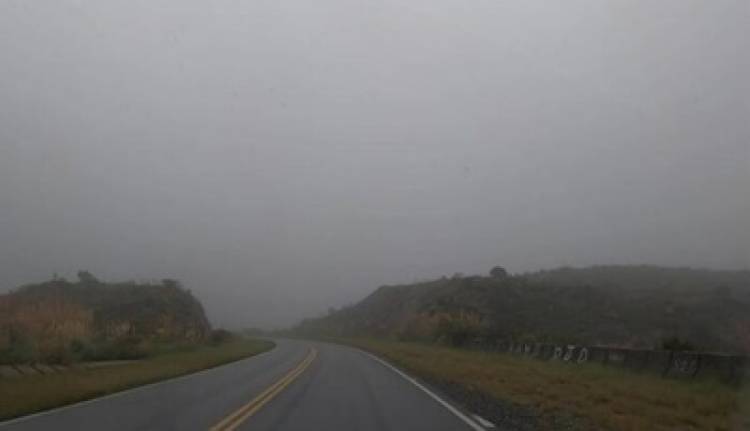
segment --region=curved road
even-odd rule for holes
[[[291,340],[276,340],[277,347],[268,352],[224,366],[86,402],[0,424],[0,431],[20,430],[212,430],[216,431],[245,430],[291,431],[302,430],[342,430],[475,431],[484,429],[440,399],[420,388],[386,364],[359,350],[331,344]]]

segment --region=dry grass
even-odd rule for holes
[[[187,374],[234,361],[266,351],[273,347],[273,342],[258,340],[236,340],[216,346],[202,346],[186,351],[176,351],[133,363],[87,371],[79,370],[55,374],[0,380],[0,419],[7,419],[108,394],[141,385]]]
[[[501,353],[488,353],[401,342],[358,340],[351,343],[383,356],[416,375],[460,384],[465,387],[475,388],[498,399],[510,401],[532,408],[539,413],[572,415],[594,429],[621,430],[736,430],[750,429],[750,395],[747,390],[739,390],[711,381],[678,381],[591,364],[577,365],[532,360]]]

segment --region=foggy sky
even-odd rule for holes
[[[224,325],[283,325],[359,299],[379,285],[433,278],[458,272],[483,273],[496,263],[516,272],[567,265],[647,263],[722,268],[750,268],[750,4],[745,0],[598,1],[402,0],[239,1],[149,0],[104,2],[96,0],[0,0],[0,289],[87,269],[106,280],[178,277],[205,303],[213,323]]]

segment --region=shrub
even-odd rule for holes
[[[686,340],[681,339],[675,336],[662,340],[662,347],[664,350],[675,351],[692,351],[697,350],[693,344]]]
[[[37,360],[42,363],[59,364],[70,364],[74,358],[68,342],[66,344],[64,340],[56,338],[48,338],[39,342]]]
[[[209,344],[213,345],[217,345],[222,344],[235,338],[235,335],[231,332],[224,329],[219,328],[211,331],[209,337]]]
[[[435,336],[438,341],[447,343],[453,346],[458,347],[462,346],[481,333],[481,317],[473,313],[460,311],[459,313],[441,318],[436,330]]]
[[[78,345],[79,349],[80,359],[86,361],[125,360],[141,359],[147,357],[149,352],[144,341],[140,337],[131,336],[121,338],[114,340],[104,339],[100,339],[92,343],[82,343]]]
[[[11,328],[9,335],[9,341],[7,345],[4,349],[0,349],[0,364],[8,364],[29,363],[34,362],[38,359],[39,353],[36,345],[30,337],[24,333]]]

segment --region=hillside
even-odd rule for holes
[[[647,266],[600,266],[587,268],[563,268],[511,276],[496,270],[494,276],[457,276],[409,285],[383,286],[357,304],[335,311],[324,317],[303,321],[293,330],[308,335],[359,336],[383,336],[409,340],[440,340],[459,344],[476,335],[530,341],[545,341],[659,348],[665,340],[678,338],[683,345],[697,349],[750,353],[750,271],[718,271]]]
[[[138,284],[134,282],[103,283],[87,272],[81,271],[77,283],[59,279],[42,283],[24,286],[0,296],[0,362],[26,362],[33,361],[64,362],[77,359],[103,359],[135,357],[142,355],[150,342],[192,342],[204,339],[211,329],[201,304],[175,280],[164,280],[159,283]]]

